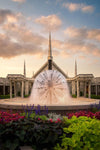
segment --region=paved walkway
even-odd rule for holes
[[[34,150],[29,146],[24,146],[20,148],[22,149],[20,150]]]

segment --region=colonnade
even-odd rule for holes
[[[27,95],[29,94],[29,90],[30,90],[29,86],[29,82],[27,81],[25,82],[24,80],[18,81],[10,80],[10,98],[12,98],[12,96],[13,90],[12,92],[14,86],[14,97],[18,96],[17,93],[18,95],[18,91],[20,91],[22,99],[24,96],[24,94]],[[18,87],[17,83],[18,85],[18,82],[20,86]],[[20,88],[20,89],[19,90],[19,88]]]
[[[86,81],[82,80],[84,81],[78,80],[74,81],[72,81],[72,95],[75,95],[77,92],[77,97],[80,97],[80,90],[81,92],[80,87],[80,82],[83,82],[84,86],[83,87],[84,94],[83,92],[84,97],[86,97],[86,94],[88,94],[88,98],[91,98],[91,80]],[[88,91],[87,89],[88,86]],[[87,92],[88,92],[89,93],[87,93]]]

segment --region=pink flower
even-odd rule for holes
[[[51,119],[48,120],[52,123],[54,121]]]

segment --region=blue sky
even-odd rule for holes
[[[57,65],[59,65],[70,77],[74,76],[74,71],[75,59],[77,60],[78,74],[85,73],[91,73],[95,76],[100,76],[99,66],[100,66],[100,0],[0,0],[0,59],[1,77],[5,77],[9,73],[14,74],[19,73],[23,74],[24,59],[26,62],[27,77],[31,77],[34,71],[34,73],[47,61],[48,41],[48,33],[51,29],[52,37],[52,44],[53,58]]]

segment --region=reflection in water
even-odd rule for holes
[[[38,75],[35,80],[33,86],[30,98],[30,103],[36,105],[63,105],[67,105],[71,102],[71,98],[70,96],[68,87],[67,82],[65,78],[61,73],[56,70],[47,70],[43,72]]]

